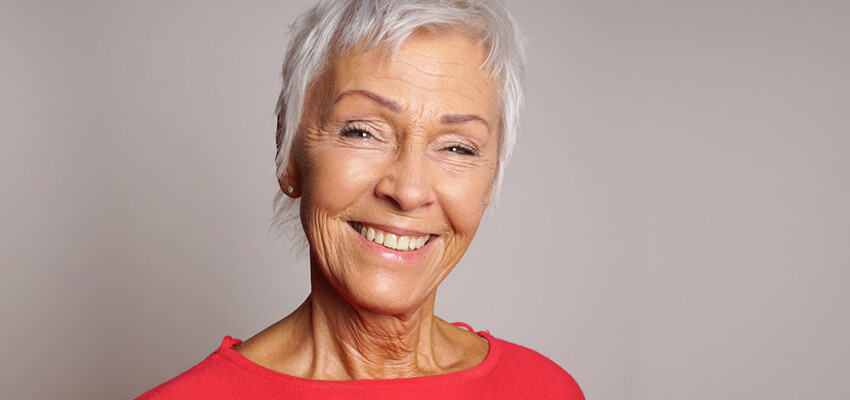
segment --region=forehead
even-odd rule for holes
[[[487,50],[477,40],[459,32],[420,32],[407,39],[395,54],[391,55],[383,48],[375,48],[368,51],[353,50],[343,54],[334,59],[331,65],[329,94],[335,97],[348,91],[365,90],[390,98],[400,104],[403,110],[416,111],[425,108],[440,108],[447,112],[483,114],[495,124],[498,113],[496,85],[492,78],[490,69],[482,67],[487,55]]]

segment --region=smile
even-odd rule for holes
[[[399,251],[414,251],[420,249],[428,243],[431,235],[415,236],[405,236],[393,234],[373,227],[367,226],[357,222],[348,222],[352,227],[364,237],[368,240],[374,242],[387,248]]]

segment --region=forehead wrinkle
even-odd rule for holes
[[[429,92],[451,92],[470,101],[472,103],[481,106],[480,99],[488,97],[479,90],[482,98],[477,98],[463,93],[450,87],[444,87],[434,88],[426,87],[416,84],[409,80],[403,78],[390,76],[380,76],[380,79],[391,81],[399,81],[405,85]],[[373,98],[366,95],[366,93],[377,94],[364,89],[352,89],[344,91],[337,99],[334,104],[348,95],[355,94],[361,94],[371,99]],[[391,101],[400,107],[398,111],[392,110],[396,113],[400,113],[409,110],[411,103],[404,106],[394,100]],[[357,87],[363,84],[359,79],[348,79],[351,86]],[[491,125],[483,118],[482,118],[487,125]],[[390,99],[380,96],[381,97],[390,100]]]
[[[480,70],[480,67],[484,65],[482,61],[477,67],[473,68],[470,67],[468,62],[454,61],[447,60],[439,56],[426,53],[421,51],[411,49],[406,51],[406,53],[410,53],[425,59],[427,60],[418,60],[435,64],[454,65],[466,67],[472,70],[476,71]],[[396,62],[394,61],[400,60],[407,57],[401,57],[399,54],[390,61]]]
[[[442,72],[431,72],[427,71],[420,65],[405,61],[398,60],[398,64],[405,64],[422,74],[429,77],[442,78],[450,78],[459,80],[467,83],[475,89],[481,96],[485,96],[485,92],[481,89],[481,85],[477,85],[470,81],[474,80],[467,77],[460,76],[457,74],[447,74]],[[487,74],[487,79],[485,80],[488,86],[495,84]],[[481,74],[481,71],[476,69],[469,69],[475,75]],[[454,63],[457,65],[465,66],[463,63]],[[403,79],[399,77],[392,77],[396,79]]]
[[[480,98],[495,98],[496,94],[494,89],[490,94],[485,93],[484,87],[495,89],[495,82],[490,74],[478,67],[473,68],[463,62],[449,61],[411,49],[406,49],[407,52],[420,54],[427,58],[439,60],[433,64],[454,65],[463,67],[473,75],[479,76],[483,75],[484,80],[481,85],[473,82],[474,78],[459,76],[455,74],[447,74],[426,71],[422,66],[406,60],[398,54],[393,57],[378,57],[369,53],[358,55],[347,54],[336,58],[334,65],[338,67],[342,64],[349,64],[348,68],[342,68],[349,71],[341,75],[350,75],[344,81],[358,81],[362,78],[383,79],[399,81],[423,90],[450,90],[478,104],[477,99],[452,89],[455,85],[441,83],[439,89],[431,89],[416,83],[417,79],[404,79],[398,71],[394,71],[392,64],[396,63],[405,65],[427,77],[456,79],[467,84],[476,91]],[[336,68],[335,75],[339,75],[342,71]],[[410,76],[408,72],[403,74]],[[342,77],[337,76],[337,80]]]
[[[446,91],[451,92],[466,99],[471,101],[473,104],[482,105],[480,102],[480,98],[470,96],[450,87],[444,87],[432,88],[423,86],[419,84],[416,84],[410,81],[400,77],[387,77],[388,80],[393,80],[402,82],[406,85],[425,91],[432,92],[442,92]],[[488,98],[484,93],[479,90],[478,91],[482,98]],[[477,86],[470,84],[477,89]]]
[[[411,48],[406,48],[394,56],[384,57],[368,53],[364,54],[347,54],[335,59],[335,73],[339,91],[345,91],[340,98],[348,94],[358,93],[396,113],[407,111],[414,104],[409,104],[404,92],[399,92],[401,98],[386,98],[380,83],[376,88],[381,88],[378,92],[367,90],[373,87],[373,82],[397,82],[402,85],[391,85],[390,92],[395,93],[395,88],[409,87],[433,93],[450,92],[470,102],[475,107],[471,110],[444,110],[444,114],[437,120],[444,125],[459,124],[479,120],[487,129],[488,135],[492,135],[495,121],[491,122],[481,116],[491,117],[499,113],[491,107],[499,108],[495,87],[496,83],[491,75],[479,65],[472,66],[469,62],[450,60]],[[482,106],[485,114],[478,114],[475,109]],[[416,63],[417,59],[423,62]],[[465,90],[459,89],[465,86]]]

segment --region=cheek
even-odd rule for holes
[[[304,185],[305,189],[304,200],[332,214],[336,214],[371,189],[375,182],[381,169],[377,157],[365,157],[357,151],[346,149],[328,148],[314,152],[311,156],[311,162],[306,172]]]
[[[480,174],[483,176],[468,177],[464,179],[454,179],[441,186],[441,194],[443,207],[456,233],[464,235],[473,235],[477,229],[487,204],[491,185],[491,178],[485,174]]]

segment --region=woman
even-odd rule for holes
[[[393,399],[467,398],[512,399],[546,398],[583,399],[580,389],[565,371],[540,354],[460,324],[450,324],[433,315],[436,289],[467,250],[501,177],[518,129],[523,57],[520,33],[502,4],[490,1],[386,0],[324,1],[299,19],[283,67],[283,86],[278,107],[277,158],[280,189],[279,215],[296,210],[309,245],[312,292],[295,312],[244,342],[226,336],[220,348],[199,365],[143,395],[141,399],[229,398],[283,399],[370,398]]]

